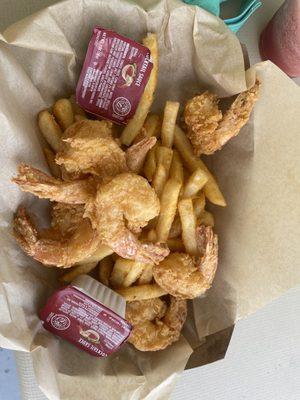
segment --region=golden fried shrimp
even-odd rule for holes
[[[191,141],[196,155],[206,154],[209,155],[220,149],[228,140],[237,135],[243,126],[247,123],[254,105],[258,98],[259,92],[260,82],[257,80],[254,86],[248,90],[239,94],[230,107],[223,116],[218,107],[218,99],[215,95],[207,91],[201,95],[193,97],[186,105],[184,113],[185,124],[187,125],[187,135]]]
[[[157,263],[164,259],[169,252],[165,247],[157,244],[139,242],[133,231],[137,233],[142,227],[146,226],[148,222],[159,214],[160,206],[157,196],[146,179],[138,175],[131,173],[124,173],[117,176],[107,183],[99,186],[95,199],[91,199],[86,208],[85,216],[89,217],[93,226],[98,232],[102,244],[109,246],[115,253],[124,258],[131,259],[148,264],[149,263]]]
[[[84,213],[84,205],[78,204],[53,203],[51,215],[52,219],[51,220],[51,228],[56,231],[62,236],[68,236],[75,232],[78,226],[82,221]]]
[[[125,318],[130,324],[134,326],[140,323],[147,321],[151,321],[156,318],[160,319],[164,317],[167,309],[167,305],[164,301],[159,298],[150,299],[137,301],[126,302],[126,314]]]
[[[31,193],[40,198],[45,198],[54,201],[72,204],[83,204],[87,202],[89,198],[95,194],[96,188],[95,184],[92,178],[67,182],[52,177],[37,169],[25,164],[20,164],[17,177],[13,178],[12,181],[20,186],[21,190]]]
[[[129,147],[126,152],[126,162],[128,167],[130,171],[139,174],[142,169],[144,163],[148,152],[155,144],[157,140],[155,137],[146,137]]]
[[[21,247],[27,254],[36,260],[46,265],[67,268],[87,257],[89,255],[93,254],[99,245],[99,239],[96,231],[92,229],[90,221],[86,218],[78,225],[76,230],[69,237],[57,236],[57,231],[53,230],[46,230],[39,233],[30,218],[27,214],[25,208],[20,207],[15,214],[13,225],[14,231],[14,236]]]
[[[71,125],[64,133],[62,137],[63,143],[63,147],[61,151],[56,154],[56,163],[63,166],[69,174],[93,174],[101,183],[108,181],[110,178],[128,170],[126,163],[126,157],[124,152],[116,141],[112,136],[112,124],[106,120],[98,121],[84,119]]]
[[[187,305],[186,300],[182,300],[171,297],[170,300],[170,304],[163,318],[159,319],[148,320],[141,322],[134,326],[128,341],[134,345],[139,351],[157,351],[165,348],[179,339],[181,330],[186,319],[187,313]]]
[[[155,281],[164,289],[173,296],[183,299],[192,299],[199,296],[209,289],[214,278],[217,266],[218,256],[218,244],[217,235],[214,234],[212,228],[201,225],[197,230],[197,246],[201,257],[193,257],[185,253],[172,253],[159,264],[153,267],[153,273]]]

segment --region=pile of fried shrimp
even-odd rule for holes
[[[11,180],[22,190],[51,202],[51,226],[46,229],[38,229],[24,207],[19,207],[15,214],[13,223],[14,237],[25,253],[46,266],[69,270],[60,275],[60,282],[69,283],[78,275],[92,273],[102,283],[122,295],[127,300],[126,317],[133,327],[129,340],[140,351],[154,351],[163,349],[178,340],[187,314],[187,300],[203,295],[211,286],[216,272],[218,260],[218,238],[214,231],[214,216],[205,208],[208,201],[216,205],[225,206],[225,200],[214,178],[199,156],[216,152],[231,138],[237,135],[248,120],[259,92],[259,80],[251,89],[238,95],[226,111],[221,111],[218,96],[208,91],[189,99],[179,117],[179,102],[167,101],[162,115],[149,113],[153,101],[158,75],[158,50],[156,34],[148,34],[142,43],[151,50],[153,69],[135,115],[123,129],[106,120],[97,120],[79,107],[72,97],[57,100],[51,109],[41,111],[38,116],[38,126],[48,146],[44,151],[51,175],[25,164],[19,165],[18,175]]]

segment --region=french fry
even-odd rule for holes
[[[114,264],[110,279],[110,283],[112,287],[116,288],[121,287],[123,287],[124,281],[130,270],[134,261],[126,259],[119,257]]]
[[[185,252],[185,247],[182,240],[178,238],[170,238],[167,240],[167,244],[170,250],[170,251],[175,252]]]
[[[71,104],[74,116],[79,115],[83,116],[83,117],[87,118],[86,112],[76,103],[75,95],[71,95],[69,99],[69,100]]]
[[[197,222],[198,226],[199,225],[203,224],[202,225],[214,227],[214,219],[213,215],[209,212],[205,210],[203,210],[198,219]]]
[[[168,177],[172,161],[173,155],[173,150],[164,146],[158,146],[156,149],[156,161],[158,166],[160,164],[164,166]]]
[[[201,168],[206,172],[208,176],[208,180],[204,187],[204,192],[206,197],[214,204],[221,206],[226,206],[226,202],[219,188],[215,179],[208,169],[205,165],[200,158],[198,158],[194,155],[193,150],[188,138],[182,130],[176,125],[175,129],[174,138],[174,145],[180,155],[185,165],[189,170],[190,172],[194,172],[196,169]]]
[[[66,99],[60,99],[55,102],[55,103],[53,107],[53,113],[57,121],[61,127],[63,131],[67,129],[69,126],[73,124],[74,120],[74,116],[71,103],[70,100]]]
[[[178,204],[178,209],[182,227],[182,237],[185,248],[187,253],[194,256],[198,253],[196,237],[196,219],[194,213],[193,204],[192,199],[181,199]]]
[[[146,264],[144,269],[142,273],[137,282],[138,285],[142,285],[149,284],[152,282],[153,278],[153,265],[151,264]]]
[[[133,286],[125,288],[122,288],[116,289],[117,294],[118,293],[126,299],[126,301],[146,300],[147,299],[157,298],[167,294],[167,292],[156,284],[145,284],[143,285]]]
[[[136,111],[133,117],[129,122],[123,131],[121,137],[121,143],[129,146],[141,130],[143,126],[148,113],[153,102],[154,97],[154,93],[157,85],[158,67],[158,46],[156,34],[149,33],[143,41],[144,46],[145,46],[150,50],[153,66],[149,79]]]
[[[158,164],[157,168],[153,177],[152,183],[152,187],[153,187],[158,197],[160,198],[161,195],[164,187],[167,180],[167,172],[165,168],[162,164]]]
[[[74,117],[74,122],[77,122],[82,120],[86,120],[87,118],[87,117],[80,114],[75,114]]]
[[[205,207],[205,196],[203,192],[201,192],[193,199],[193,203],[194,213],[197,219],[200,216]]]
[[[146,119],[143,128],[144,128],[144,132],[147,137],[151,137],[154,136],[158,138],[160,137],[161,127],[161,118],[156,114],[149,114]]]
[[[198,168],[191,174],[186,183],[183,190],[182,198],[188,198],[196,196],[199,191],[201,190],[208,180],[208,175],[203,169],[199,168]]]
[[[179,155],[177,151],[175,150],[173,150],[173,154],[172,161],[170,169],[169,176],[174,179],[183,184],[184,179],[184,175],[183,166]]]
[[[154,176],[156,169],[157,165],[156,158],[156,150],[158,146],[158,143],[156,143],[153,148],[150,149],[147,155],[143,170],[144,172],[144,174],[148,181],[151,182]]]
[[[78,276],[84,274],[86,274],[90,272],[97,266],[97,262],[93,262],[89,263],[86,263],[78,265],[72,268],[71,269],[70,271],[61,276],[60,277],[59,279],[61,282],[68,283],[72,281]]]
[[[113,254],[113,250],[109,247],[105,245],[101,245],[94,253],[83,260],[79,263],[76,265],[84,263],[90,263],[97,262],[97,263],[106,257]]]
[[[172,148],[173,144],[174,136],[174,131],[176,123],[177,116],[180,104],[178,102],[168,101],[167,101],[165,106],[161,132],[162,145],[167,147]]]
[[[55,155],[52,150],[51,150],[48,148],[44,148],[43,150],[48,166],[53,177],[61,179],[61,171],[60,167],[56,164],[55,159]]]
[[[109,286],[109,282],[114,263],[112,258],[111,256],[107,256],[99,262],[98,271],[98,273],[99,281],[106,286]]]
[[[132,285],[133,283],[137,281],[137,280],[141,275],[144,270],[146,264],[145,264],[138,262],[133,261],[132,264],[131,268],[124,280],[122,287],[128,287]]]
[[[181,187],[181,183],[173,179],[169,179],[166,183],[162,193],[161,200],[161,205],[160,214],[159,214],[156,228],[157,238],[158,242],[166,242],[169,236],[169,233],[176,213],[178,200],[179,195]]]
[[[47,142],[55,152],[59,151],[62,144],[61,135],[62,137],[62,131],[60,127],[55,120],[54,116],[48,111],[46,110],[42,110],[38,115],[38,125],[40,130],[44,137]]]
[[[169,234],[169,238],[176,238],[181,235],[182,231],[182,228],[180,219],[179,215],[176,215],[172,224]]]

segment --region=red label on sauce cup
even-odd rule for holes
[[[79,348],[95,356],[104,357],[116,352],[129,336],[131,331],[131,325],[119,315],[81,291],[72,286],[68,286],[55,292],[49,299],[40,316],[43,323],[44,328],[58,336],[67,340]]]
[[[142,45],[132,40],[118,34],[113,31],[99,27],[95,27],[88,48],[84,64],[80,76],[76,91],[76,100],[79,105],[88,112],[93,114],[113,121],[113,122],[126,124],[134,115],[141,97],[149,78],[153,66],[149,49]]]

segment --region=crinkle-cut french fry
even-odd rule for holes
[[[55,155],[52,150],[51,150],[48,148],[44,148],[43,150],[48,166],[53,177],[60,179],[61,177],[61,170],[59,166],[59,165],[56,164],[55,159]]]
[[[154,136],[158,138],[160,137],[161,127],[161,118],[156,114],[149,114],[146,119],[143,127],[144,129],[144,133],[147,137],[151,137]]]
[[[165,168],[162,164],[160,164],[158,165],[152,181],[152,186],[154,189],[158,197],[160,198],[161,195],[164,187],[167,180],[167,172]]]
[[[194,213],[193,204],[192,199],[183,199],[179,201],[178,206],[179,215],[181,220],[182,230],[182,237],[185,248],[187,253],[191,255],[196,256],[198,252],[196,237],[196,219]]]
[[[87,118],[87,117],[80,114],[75,114],[74,117],[74,122],[83,121],[81,120],[86,120]]]
[[[77,276],[91,272],[97,266],[97,262],[90,262],[92,263],[88,263],[80,264],[74,267],[68,272],[61,276],[60,276],[59,280],[62,282],[68,283],[73,281]]]
[[[138,262],[133,261],[132,264],[131,268],[124,280],[122,287],[128,287],[134,284],[141,275],[144,269],[146,264],[145,264]]]
[[[186,183],[183,190],[182,198],[191,198],[197,195],[197,193],[201,190],[208,180],[208,175],[203,169],[199,168],[198,168],[191,174]]]
[[[161,203],[160,214],[159,214],[156,228],[157,238],[158,242],[166,242],[169,236],[169,233],[176,214],[178,200],[181,187],[181,183],[173,179],[169,179],[166,183],[161,196]]]
[[[114,264],[110,279],[110,283],[112,287],[123,287],[124,281],[130,270],[134,261],[126,259],[119,257]]]
[[[200,216],[203,211],[205,207],[205,196],[203,192],[200,192],[193,200],[194,213],[197,219]]]
[[[142,273],[137,282],[138,285],[142,285],[149,284],[152,282],[153,278],[153,265],[151,264],[146,264],[144,269]]]
[[[182,228],[180,219],[179,215],[176,215],[172,224],[169,234],[169,238],[176,238],[181,235],[182,231]]]
[[[113,254],[113,250],[109,247],[105,245],[100,245],[98,249],[94,253],[83,260],[81,260],[81,262],[77,264],[97,262],[97,263],[106,257]]]
[[[156,169],[157,165],[156,158],[156,150],[158,146],[158,143],[156,143],[153,148],[150,149],[147,155],[143,170],[144,172],[144,174],[148,181],[151,182],[154,176]]]
[[[167,147],[172,148],[173,144],[174,136],[174,131],[176,123],[177,116],[180,104],[178,102],[168,101],[167,101],[165,105],[161,133],[162,145]]]
[[[188,138],[182,130],[176,125],[175,129],[174,138],[174,145],[177,150],[181,156],[183,162],[188,169],[192,172],[201,167],[208,175],[208,180],[204,187],[204,192],[206,197],[214,204],[221,206],[226,206],[225,200],[222,194],[214,177],[210,172],[201,159],[196,157],[193,152],[193,150]]]
[[[173,150],[164,146],[158,146],[156,150],[156,157],[157,165],[161,164],[162,165],[163,165],[166,171],[168,177],[172,161],[173,155]]]
[[[62,135],[62,131],[60,127],[55,120],[54,116],[47,110],[42,110],[38,115],[38,125],[40,130],[44,137],[47,142],[56,153],[60,150],[62,143],[61,137]]]
[[[198,218],[197,221],[197,225],[202,225],[214,227],[214,219],[213,215],[209,212],[205,210],[204,209]]]
[[[173,150],[173,156],[169,174],[170,177],[174,179],[183,184],[184,180],[184,175],[183,166],[178,152],[176,151],[178,150]]]
[[[167,245],[171,252],[185,252],[185,247],[182,240],[179,238],[171,238],[167,240]]]
[[[123,131],[121,136],[121,140],[122,144],[129,146],[142,129],[144,123],[154,99],[154,93],[157,85],[158,67],[158,46],[156,34],[148,33],[145,39],[144,37],[143,44],[150,50],[153,67],[147,84],[136,111],[132,119],[128,123]]]
[[[86,118],[87,118],[87,114],[86,113],[76,102],[75,95],[71,95],[69,99],[72,107],[73,113],[75,115],[80,115]]]
[[[68,127],[74,123],[74,116],[71,103],[70,100],[62,98],[56,101],[53,107],[53,113],[57,121],[61,127],[63,131],[67,129]]]
[[[167,294],[167,292],[156,284],[146,284],[142,285],[134,286],[123,288],[116,289],[117,294],[118,293],[126,299],[126,301],[131,301],[144,300],[161,297],[162,296]]]
[[[114,263],[112,257],[110,256],[108,256],[99,262],[98,271],[98,273],[99,281],[106,286],[109,286],[109,282],[110,278]]]

